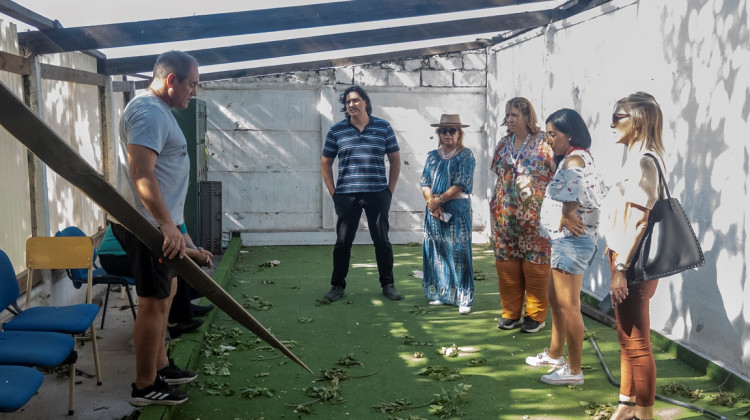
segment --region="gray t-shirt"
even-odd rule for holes
[[[134,144],[147,147],[158,154],[154,170],[155,175],[165,203],[175,224],[179,225],[184,223],[184,205],[188,187],[188,180],[190,165],[185,137],[167,104],[147,90],[138,94],[126,107],[120,121],[120,136],[117,173],[117,189],[132,205],[154,225],[158,224],[139,199],[129,175],[127,144]]]

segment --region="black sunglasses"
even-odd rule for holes
[[[613,113],[612,116],[612,124],[616,124],[622,119],[626,118],[630,116],[629,114],[619,114]]]
[[[436,131],[440,134],[443,135],[450,133],[451,135],[455,135],[458,130],[455,128],[441,128]]]

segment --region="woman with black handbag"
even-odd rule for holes
[[[628,271],[644,234],[650,212],[659,197],[659,174],[656,160],[645,153],[662,158],[664,150],[662,139],[663,117],[659,106],[654,97],[644,92],[636,92],[618,101],[615,106],[611,126],[617,143],[627,147],[627,160],[622,173],[624,177],[610,189],[602,210],[601,229],[607,243],[611,272],[610,293],[617,322],[617,330],[621,348],[621,376],[619,404],[610,420],[637,419],[653,419],[656,382],[656,368],[651,347],[650,334],[649,302],[657,287],[658,279],[640,282],[628,286]]]

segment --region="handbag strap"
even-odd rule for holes
[[[654,161],[658,170],[659,180],[660,187],[666,192],[667,198],[670,203],[670,207],[672,207],[671,200],[671,195],[665,179],[662,171],[660,162],[653,154],[649,153],[645,153],[645,155],[651,157]],[[662,199],[662,194],[660,188],[660,199]]]

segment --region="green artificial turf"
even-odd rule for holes
[[[202,329],[200,334],[186,334],[172,346],[177,348],[191,342],[192,354],[184,357],[200,375],[198,381],[182,386],[190,395],[189,401],[153,418],[192,419],[433,419],[441,418],[460,419],[609,419],[606,413],[617,401],[618,389],[609,383],[591,344],[585,342],[583,360],[585,385],[551,387],[538,380],[547,370],[525,365],[524,358],[540,352],[549,344],[550,319],[546,328],[535,334],[523,334],[518,330],[507,331],[496,329],[500,308],[492,250],[486,246],[474,246],[474,265],[478,278],[471,315],[459,315],[457,306],[428,307],[419,278],[412,277],[413,270],[422,270],[421,246],[394,245],[396,287],[405,297],[400,301],[390,301],[381,294],[372,246],[354,246],[345,298],[329,305],[321,300],[330,287],[331,246],[256,247],[241,249],[224,287],[263,324],[317,374],[311,374],[273,350],[219,311],[214,311],[212,324]],[[703,390],[703,396],[694,403],[730,418],[743,418],[750,411],[749,402],[739,397],[732,407],[708,404],[714,398],[732,399],[737,394],[719,394],[720,384],[668,354],[655,348],[660,385],[666,385],[670,391],[688,393]],[[588,331],[594,336],[616,380],[619,376],[619,347],[614,329],[584,316]],[[657,401],[657,419],[709,418],[694,411]],[[460,354],[456,357],[448,357],[439,350],[456,346]],[[443,402],[442,411],[429,405],[436,400]],[[380,411],[407,407],[389,414]],[[600,410],[600,417],[586,413]],[[687,397],[671,396],[687,402]]]

